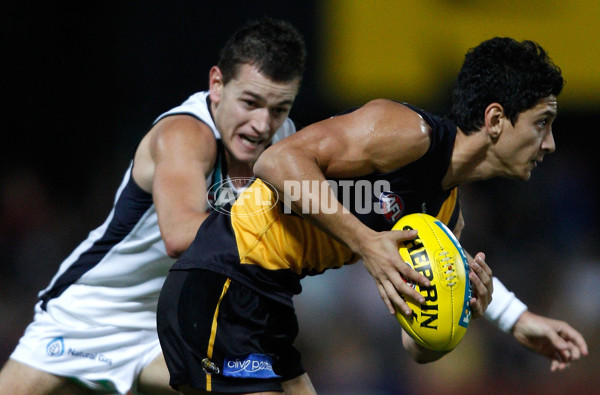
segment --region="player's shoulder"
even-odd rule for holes
[[[154,125],[150,132],[154,134],[153,139],[165,140],[163,139],[178,141],[182,139],[185,140],[189,139],[193,140],[197,140],[203,144],[210,141],[216,141],[216,138],[212,130],[207,124],[191,115],[183,114],[178,114],[176,115],[172,115],[162,119]]]
[[[136,153],[136,158],[146,158],[153,166],[162,163],[188,161],[207,163],[211,167],[217,156],[217,141],[211,129],[201,121],[191,116],[185,115],[174,115],[165,118],[156,123],[140,144]]]
[[[386,99],[376,99],[365,104],[364,108],[366,117],[372,117],[376,120],[375,125],[375,129],[381,131],[382,135],[391,140],[395,141],[403,147],[403,151],[409,150],[416,154],[415,158],[419,157],[427,151],[431,142],[432,130],[431,125],[424,119],[422,115],[413,108],[403,103],[397,101]],[[391,145],[396,145],[392,141]]]
[[[148,186],[153,182],[155,167],[164,164],[186,161],[207,163],[207,167],[213,166],[217,156],[217,144],[216,139],[210,128],[199,120],[191,116],[185,115],[173,115],[160,120],[150,130],[139,143],[135,153],[133,170],[136,181],[146,190],[150,190]]]
[[[417,137],[430,134],[431,126],[415,108],[404,103],[387,99],[376,99],[368,102],[363,106],[364,113],[377,119],[377,122],[383,126],[392,127],[396,129],[400,128],[405,133],[412,133]]]
[[[415,110],[415,108],[399,101],[388,99],[383,98],[379,98],[368,101],[363,107],[369,111],[385,113],[391,116],[404,117],[409,119],[412,118],[416,119],[420,118],[420,114]]]

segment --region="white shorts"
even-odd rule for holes
[[[89,326],[80,322],[75,326],[62,325],[37,306],[34,320],[27,328],[10,358],[38,369],[56,375],[70,378],[89,388],[105,392],[125,394],[137,385],[137,380],[143,368],[151,362],[162,352],[156,331],[135,329],[129,330],[111,326]]]

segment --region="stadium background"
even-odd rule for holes
[[[420,367],[408,359],[400,346],[400,326],[387,314],[373,282],[360,264],[304,280],[304,293],[296,299],[302,331],[297,342],[316,387],[324,394],[355,394],[500,393],[521,392],[553,394],[596,392],[598,387],[600,317],[600,253],[598,240],[597,119],[600,108],[600,50],[598,46],[600,5],[591,0],[558,3],[547,1],[389,1],[313,0],[309,1],[193,1],[59,2],[13,2],[4,7],[2,27],[4,114],[0,161],[0,360],[4,362],[31,318],[36,292],[46,285],[61,261],[104,218],[112,204],[113,195],[138,141],[156,116],[207,86],[207,74],[227,36],[245,21],[266,14],[291,20],[306,37],[309,53],[308,69],[291,117],[302,126],[375,97],[397,98],[442,114],[448,109],[451,85],[466,50],[485,39],[498,35],[539,41],[563,70],[567,85],[559,100],[560,114],[554,129],[558,150],[536,169],[530,183],[498,179],[463,188],[466,228],[462,242],[469,251],[484,250],[495,273],[536,312],[568,320],[586,336],[591,355],[563,373],[550,374],[547,360],[524,350],[483,320],[475,322],[460,347],[442,361]]]

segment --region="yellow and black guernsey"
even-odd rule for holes
[[[305,276],[318,274],[328,269],[337,268],[354,262],[358,259],[349,249],[299,215],[292,213],[272,188],[264,181],[257,179],[237,199],[228,213],[213,212],[200,228],[194,241],[188,250],[180,257],[171,270],[205,269],[220,273],[266,297],[291,307],[293,295],[301,292],[300,280]],[[377,231],[390,230],[401,217],[409,213],[424,212],[435,216],[452,229],[456,224],[459,212],[458,189],[442,190],[441,182],[448,169],[456,134],[456,127],[449,121],[425,112],[412,106],[432,127],[431,144],[427,152],[415,162],[387,173],[379,173],[352,179],[335,179],[329,181],[339,200],[366,225]]]

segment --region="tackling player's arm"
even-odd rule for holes
[[[516,319],[504,319],[503,314],[510,315],[511,304],[506,300],[512,297],[516,301],[514,294],[506,289],[499,279],[493,277],[491,270],[485,261],[485,256],[481,251],[473,257],[466,251],[471,269],[469,276],[475,293],[470,302],[474,318],[484,315],[491,321],[505,331],[509,331],[521,345],[550,359],[551,363],[551,371],[563,370],[573,362],[580,359],[588,354],[587,345],[582,335],[565,321],[551,319],[528,311],[524,305],[517,303],[518,315]],[[403,332],[403,344],[415,359],[419,358],[424,362],[437,359],[434,352],[424,349],[417,344],[407,335]],[[465,223],[461,212],[459,216],[459,220],[454,230],[455,236],[459,238]],[[492,307],[494,318],[485,313],[492,300],[506,308]],[[499,288],[497,297],[493,300],[494,281]]]
[[[157,212],[160,230],[169,256],[177,257],[188,248],[201,224],[207,217],[207,191],[206,178],[215,165],[217,150],[215,137],[207,125],[193,117],[185,115],[173,115],[160,120],[143,139],[135,155],[133,174],[135,180],[142,189],[152,193]]]
[[[375,100],[352,112],[338,116],[310,125],[294,135],[272,146],[261,155],[254,168],[255,174],[275,187],[279,193],[286,195],[286,181],[317,181],[318,185],[323,185],[327,177],[357,177],[376,172],[386,172],[413,162],[425,153],[430,143],[429,127],[419,115],[402,104],[386,100]],[[309,194],[310,182],[303,182],[300,198],[293,201],[293,209],[302,214],[316,225],[346,245],[363,259],[366,268],[374,278],[381,296],[391,313],[395,313],[394,304],[404,315],[410,315],[411,311],[399,294],[403,294],[422,303],[423,297],[402,279],[429,286],[427,278],[404,263],[398,252],[399,241],[415,238],[415,231],[376,232],[361,223],[355,216],[350,214],[335,197],[331,188],[327,187],[327,196],[318,193]],[[313,208],[322,207],[326,203],[332,214],[325,214]],[[302,201],[309,201],[310,207],[302,207]]]
[[[526,310],[519,317],[511,329],[511,332],[516,340],[523,346],[548,358],[551,360],[551,371],[563,370],[569,366],[571,362],[577,361],[583,357],[588,355],[588,349],[586,341],[580,333],[565,321],[553,319],[538,315]]]

